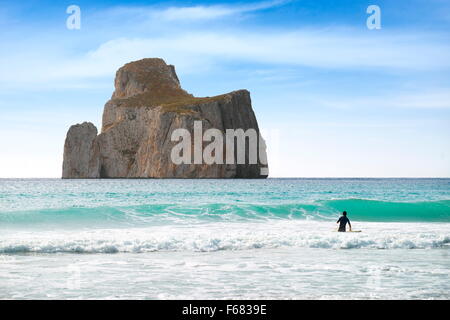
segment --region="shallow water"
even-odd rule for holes
[[[0,298],[5,299],[98,299],[302,299],[450,299],[450,285],[449,276],[450,262],[448,250],[443,249],[425,250],[398,249],[394,250],[340,250],[301,248],[273,249],[203,252],[176,252],[132,253],[75,255],[71,254],[54,254],[3,256],[2,266]]]

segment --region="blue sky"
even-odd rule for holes
[[[198,96],[210,96],[244,88],[250,90],[256,115],[268,141],[271,177],[450,177],[450,3],[444,0],[350,1],[345,0],[273,1],[249,1],[26,1],[20,2],[0,1],[0,143],[0,177],[60,177],[65,134],[70,125],[90,120],[100,127],[103,107],[112,94],[115,71],[124,63],[146,57],[160,57],[175,65],[183,88]],[[381,7],[381,30],[368,30],[366,8],[372,3]],[[66,29],[67,7],[73,4],[81,7],[81,30]]]

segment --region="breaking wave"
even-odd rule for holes
[[[21,233],[10,236],[4,235],[0,238],[0,254],[33,253],[132,253],[168,251],[192,251],[205,252],[225,250],[241,250],[287,248],[363,249],[426,249],[443,248],[450,249],[450,224],[429,224],[419,225],[412,223],[358,223],[357,227],[364,228],[362,233],[339,233],[332,230],[329,223],[306,221],[279,221],[268,224],[264,222],[246,223],[214,223],[198,226],[167,226],[144,228],[105,229],[63,232],[59,231],[48,231]]]
[[[307,203],[271,204],[208,203],[200,205],[180,204],[153,204],[132,206],[98,207],[73,207],[57,209],[47,209],[23,211],[0,212],[0,224],[40,224],[65,223],[78,224],[95,223],[136,224],[173,223],[192,223],[192,222],[257,220],[282,219],[333,220],[341,211],[346,210],[352,220],[379,222],[450,222],[450,201],[395,202],[361,199],[338,199],[334,200],[320,200]]]

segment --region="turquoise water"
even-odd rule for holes
[[[70,180],[48,179],[0,179],[0,298],[234,298],[336,298],[345,293],[351,298],[438,298],[449,298],[450,286],[450,179],[278,179],[256,180]],[[343,209],[348,212],[353,228],[362,233],[336,233],[336,220]],[[330,285],[329,280],[345,270],[355,275],[343,285]],[[67,277],[80,281],[80,286],[67,285]],[[309,287],[308,278],[313,276],[315,285]]]
[[[267,219],[265,218],[332,220],[343,210],[347,210],[353,219],[363,221],[396,222],[450,222],[450,179],[279,179],[257,180],[68,180],[39,179],[35,180],[0,180],[0,222],[4,225],[67,223],[69,225],[77,222],[90,221],[102,223],[113,220],[115,224],[136,222],[138,226],[146,223],[165,222],[169,223],[171,218],[181,218],[194,220]]]

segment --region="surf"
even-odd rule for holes
[[[62,253],[95,254],[167,252],[204,252],[292,248],[343,249],[382,249],[386,250],[405,249],[450,249],[450,223],[439,224],[429,223],[418,225],[414,223],[393,223],[355,222],[355,227],[364,229],[363,233],[333,232],[329,223],[321,221],[294,220],[279,220],[268,223],[264,221],[242,222],[213,222],[195,225],[169,225],[163,226],[97,229],[28,231],[12,231],[0,234],[0,254],[13,254],[32,253],[47,254]]]
[[[341,212],[347,210],[351,221],[390,222],[450,222],[450,200],[411,202],[397,202],[361,199],[337,199],[335,200],[321,200],[297,203],[285,203],[281,204],[267,203],[242,204],[236,203],[214,203],[192,204],[188,203],[168,204],[151,204],[126,206],[71,207],[0,212],[0,221],[1,227],[27,225],[71,225],[72,227],[95,224],[136,225],[197,223],[215,221],[241,221],[264,220],[301,220],[334,221]]]

